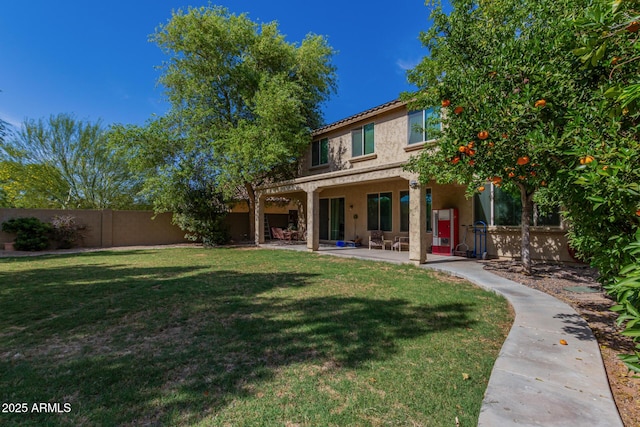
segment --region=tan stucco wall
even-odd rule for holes
[[[311,145],[307,150],[301,169],[301,176],[315,175],[340,170],[355,170],[375,166],[381,166],[399,162],[406,162],[415,151],[404,151],[418,146],[408,146],[408,113],[405,106],[401,104],[389,111],[349,122],[346,126],[336,129],[330,129],[325,133],[321,133],[314,136],[314,142],[323,138],[329,138],[329,164],[322,166],[311,167]],[[375,150],[374,155],[369,155],[353,158],[352,153],[352,130],[374,122],[374,144]]]
[[[35,217],[44,222],[50,222],[54,215],[71,215],[77,218],[78,222],[87,227],[84,239],[79,246],[86,247],[100,247],[172,244],[190,242],[184,238],[184,232],[171,223],[171,213],[157,214],[154,219],[154,213],[150,211],[75,210],[19,209],[0,209],[0,224],[8,219],[20,217]],[[225,220],[233,241],[240,242],[249,239],[249,216],[245,208],[245,212],[233,212],[228,214]],[[285,206],[272,206],[266,211],[271,226],[280,227],[287,227],[289,210],[296,210],[297,206],[293,203]],[[0,231],[0,249],[3,243],[12,241],[14,236]]]
[[[113,211],[112,232],[113,246],[124,246],[166,244],[181,243],[187,241],[184,237],[184,232],[177,227],[171,224],[172,214],[168,213],[159,214],[154,218],[153,212],[145,211]]]
[[[540,260],[556,262],[570,262],[575,261],[569,254],[568,250],[566,232],[559,228],[531,227],[530,231],[531,251],[531,258],[535,260]],[[490,227],[488,232],[487,241],[488,254],[495,257],[514,258],[520,258],[521,250],[521,229],[518,227]],[[469,242],[473,243],[473,235],[470,234]]]
[[[80,210],[21,209],[4,209],[0,210],[0,223],[12,218],[25,217],[35,217],[44,222],[50,222],[55,215],[71,215],[76,218],[78,223],[87,226],[81,246],[86,247],[100,247],[169,244],[186,242],[183,231],[171,223],[171,214],[167,213],[154,216],[154,212],[146,211]],[[15,236],[0,231],[0,243],[11,242]]]
[[[345,197],[345,239],[350,240],[354,239],[356,235],[360,236],[367,243],[369,234],[367,228],[367,195],[374,193],[392,192],[392,224],[393,230],[390,234],[385,232],[385,239],[392,239],[397,235],[409,235],[405,232],[400,232],[400,191],[404,191],[408,190],[408,184],[406,180],[391,181],[376,183],[372,183],[354,186],[347,186],[325,189],[320,192],[319,199],[325,199]],[[354,219],[354,215],[357,215],[358,219]]]
[[[301,165],[299,178],[285,182],[268,185],[261,189],[267,196],[289,196],[296,194],[299,201],[307,201],[318,192],[319,199],[345,197],[345,239],[353,239],[357,235],[368,241],[366,202],[367,194],[381,192],[393,192],[393,230],[384,237],[391,240],[397,236],[409,236],[414,242],[416,234],[400,231],[400,191],[409,190],[409,180],[416,179],[416,175],[403,170],[403,165],[411,158],[430,146],[430,142],[408,145],[409,130],[408,111],[404,103],[398,101],[385,104],[329,125],[314,132],[314,141],[329,138],[329,164],[311,167],[311,145],[308,149]],[[459,217],[458,242],[467,244],[471,251],[474,247],[474,235],[470,230],[474,219],[472,199],[466,199],[464,187],[453,185],[439,185],[432,182],[427,185],[432,191],[432,209],[457,208]],[[533,259],[556,261],[572,261],[567,250],[565,232],[559,228],[533,228],[531,230],[531,253]],[[487,236],[487,252],[490,257],[520,257],[520,227],[490,227]],[[374,123],[375,154],[352,158],[351,131],[370,123]],[[426,248],[432,245],[432,233],[426,233]]]
[[[400,192],[409,190],[409,182],[405,179],[399,179],[348,186],[335,187],[322,190],[319,195],[320,199],[345,197],[345,238],[350,240],[356,236],[365,237],[364,242],[368,241],[369,232],[367,228],[367,194],[392,192],[392,231],[385,234],[385,239],[393,240],[397,236],[409,236],[409,232],[400,231],[401,216],[400,211]],[[463,229],[463,225],[470,224],[472,217],[472,204],[464,195],[464,187],[452,185],[438,185],[432,184],[426,186],[432,190],[432,205],[434,209],[457,208],[459,212],[459,234]],[[432,233],[426,233],[428,246],[432,245]],[[355,214],[358,218],[354,219]]]
[[[289,210],[297,210],[299,206],[292,200],[288,203],[275,203],[267,202],[265,206],[264,210],[266,214],[288,214]],[[248,207],[247,203],[243,202],[239,202],[232,206],[229,212],[234,214],[241,213],[248,213]]]
[[[98,247],[102,246],[102,220],[103,212],[98,210],[64,210],[42,209],[14,209],[2,208],[0,211],[0,224],[12,218],[31,217],[35,217],[44,222],[50,222],[54,216],[69,215],[74,216],[79,224],[86,226],[86,236],[82,245],[86,247]],[[14,236],[0,231],[0,243],[9,242],[13,240]]]

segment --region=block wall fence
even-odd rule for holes
[[[79,224],[86,226],[83,240],[79,245],[83,247],[102,247],[171,244],[187,242],[183,231],[171,223],[171,214],[159,214],[154,217],[154,213],[150,211],[89,210],[18,209],[12,209],[2,208],[0,212],[0,223],[13,218],[26,217],[35,217],[44,222],[51,222],[53,216],[72,215]],[[0,243],[11,242],[14,236],[0,231]]]
[[[20,209],[0,208],[0,224],[12,218],[27,217],[35,217],[44,222],[50,222],[54,216],[71,215],[75,217],[78,223],[86,226],[85,236],[79,247],[101,247],[159,245],[185,243],[189,242],[184,236],[184,231],[171,223],[172,213],[165,213],[156,215],[151,211],[93,210]],[[229,213],[226,219],[233,241],[243,241],[249,232],[248,213]],[[13,235],[0,231],[0,249],[4,243],[10,242],[14,239]],[[282,222],[277,220],[283,215],[273,215],[275,222]]]

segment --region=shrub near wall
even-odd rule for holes
[[[33,217],[22,217],[20,218],[13,218],[3,222],[1,227],[3,232],[15,235],[15,249],[26,251],[37,251],[47,249],[49,245],[49,239],[52,228],[50,224],[41,221],[37,218]]]
[[[79,246],[86,247],[101,247],[101,219],[102,211],[98,210],[65,210],[43,209],[20,209],[0,208],[0,223],[8,220],[12,218],[31,217],[35,217],[44,222],[50,223],[55,215],[71,215],[75,217],[79,223],[86,227],[88,232],[84,238],[79,244]],[[1,232],[0,231],[0,243],[11,242],[14,236]]]
[[[171,213],[156,215],[151,211],[123,211],[101,210],[63,210],[41,209],[13,209],[1,208],[0,213],[0,224],[12,218],[31,217],[37,217],[40,221],[50,223],[55,216],[68,215],[75,217],[78,223],[85,227],[83,238],[77,245],[81,247],[100,247],[171,244],[188,242],[184,237],[184,232],[171,223]],[[15,236],[4,232],[0,232],[0,244],[13,241]]]

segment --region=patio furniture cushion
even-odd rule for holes
[[[396,236],[394,240],[394,242],[392,246],[392,250],[402,251],[404,247],[406,247],[408,251],[409,247],[409,237],[400,236]]]
[[[273,236],[277,239],[290,242],[292,239],[292,233],[288,231],[285,231],[281,228],[277,227],[273,227],[271,228],[272,236]]]
[[[385,248],[383,232],[379,230],[375,230],[370,232],[369,247],[369,249],[376,248],[380,248],[384,249]]]

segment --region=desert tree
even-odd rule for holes
[[[256,24],[245,14],[236,15],[221,7],[210,6],[175,11],[168,22],[160,26],[151,38],[169,57],[161,67],[162,74],[159,81],[165,90],[172,109],[160,120],[153,120],[146,126],[162,127],[169,137],[145,146],[144,139],[124,141],[129,150],[158,161],[156,167],[164,168],[167,162],[171,163],[166,172],[181,170],[179,159],[196,157],[207,163],[212,185],[229,200],[243,194],[249,206],[251,235],[254,231],[255,190],[257,186],[269,181],[295,176],[298,160],[311,141],[311,131],[322,124],[321,105],[335,89],[335,69],[331,62],[333,51],[322,36],[309,34],[299,44],[287,42],[275,22]]]

